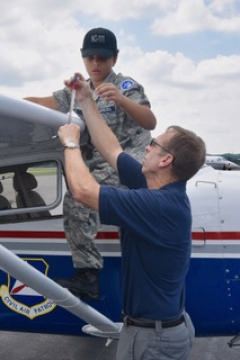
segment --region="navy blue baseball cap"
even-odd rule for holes
[[[99,55],[103,57],[104,58],[109,58],[118,54],[117,43],[116,37],[115,37],[114,33],[107,29],[103,28],[94,28],[89,31],[85,36],[83,41],[83,45],[81,49],[82,57],[86,57],[94,55]]]

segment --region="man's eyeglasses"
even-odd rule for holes
[[[175,155],[169,150],[165,147],[157,143],[155,139],[151,139],[150,144],[148,145],[153,146],[155,146],[153,145],[157,146],[166,152],[172,155],[173,157],[173,162],[175,159]]]

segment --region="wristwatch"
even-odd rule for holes
[[[74,149],[79,148],[79,145],[75,143],[72,141],[66,141],[68,142],[64,143],[64,148]]]

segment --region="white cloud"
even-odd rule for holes
[[[236,10],[236,0],[211,0],[209,4],[209,8],[214,12],[220,15],[223,13],[226,13],[230,15]]]
[[[157,12],[168,11],[172,9],[179,0],[131,0],[133,1],[125,0],[118,1],[114,0],[105,0],[103,5],[103,0],[96,0],[87,3],[83,0],[84,6],[79,7],[84,14],[89,15],[96,16],[104,20],[117,21],[128,19],[135,19],[145,15],[151,12],[152,15]],[[82,1],[71,1],[72,4],[81,4]]]
[[[78,10],[83,15],[91,12],[98,19],[104,16],[110,17],[115,12],[119,18],[131,16],[140,16],[144,17],[143,13],[151,10],[154,15],[161,11],[164,16],[162,26],[166,34],[176,28],[178,32],[209,28],[216,21],[215,27],[224,25],[225,20],[234,25],[233,18],[238,19],[234,10],[234,2],[229,0],[222,1],[218,0],[208,1],[208,6],[202,1],[137,0],[130,3],[126,0],[119,2],[106,0],[103,8],[102,1],[93,1],[87,4],[83,1],[68,0],[67,4],[62,0],[37,1],[23,0],[20,3],[14,0],[0,5],[1,15],[1,23],[0,92],[14,97],[34,96],[48,96],[54,90],[62,87],[63,80],[77,70],[86,75],[79,51],[83,36],[92,25],[92,18],[82,26],[78,21]],[[158,119],[157,133],[161,131],[171,124],[179,124],[193,129],[201,134],[207,142],[209,152],[240,151],[239,138],[240,129],[239,122],[239,106],[240,89],[239,85],[240,69],[240,55],[218,56],[196,62],[180,52],[175,54],[157,49],[146,53],[142,41],[141,48],[136,46],[138,34],[134,28],[132,32],[121,29],[121,22],[119,32],[125,40],[122,44],[116,70],[133,77],[144,85]],[[108,7],[107,15],[103,10]],[[228,15],[223,13],[228,8]],[[11,2],[11,11],[8,10]],[[189,6],[194,3],[194,7]]]
[[[195,63],[181,53],[171,54],[167,52],[159,51],[149,53],[145,53],[138,48],[132,49],[131,59],[124,59],[124,63],[120,63],[119,67],[124,74],[131,74],[134,78],[144,85],[147,94],[152,104],[152,108],[158,119],[158,124],[154,134],[158,134],[171,124],[179,124],[185,127],[192,129],[197,132],[206,140],[208,151],[213,153],[229,151],[240,152],[239,134],[240,132],[239,120],[240,106],[239,102],[240,92],[239,82],[240,78],[240,55],[225,56],[218,56],[214,58]]]
[[[240,15],[236,15],[233,11],[226,12],[226,9],[233,9],[234,2],[229,0],[222,1],[218,0],[206,4],[203,0],[179,0],[177,6],[167,14],[155,19],[152,25],[152,30],[154,34],[168,35],[177,35],[207,30],[233,32],[239,32],[240,28]]]
[[[44,80],[50,77],[54,78],[61,74],[66,73],[68,69],[72,69],[77,70],[80,62],[80,48],[85,29],[81,29],[78,24],[77,20],[65,13],[54,11],[49,4],[49,8],[39,6],[35,7],[29,1],[22,1],[20,6],[12,6],[11,11],[5,6],[1,6],[1,11],[2,23],[0,36],[1,46],[0,69],[0,75],[1,85],[11,86],[19,84],[23,85],[25,81],[36,80]],[[51,5],[58,2],[51,0]],[[55,15],[55,20],[51,13],[52,11]]]

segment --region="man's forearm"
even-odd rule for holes
[[[81,105],[87,125],[88,129],[90,133],[92,142],[96,148],[101,154],[106,161],[117,171],[117,165],[116,163],[118,155],[123,151],[116,137],[111,130],[107,125],[100,114],[97,108],[96,104],[92,98],[87,98]]]
[[[71,149],[67,148],[64,150],[65,162],[65,168],[67,179],[68,184],[73,197],[77,201],[82,203],[95,210],[98,210],[99,196],[99,192],[100,186],[92,176],[89,171],[82,158],[81,153],[79,149]]]

